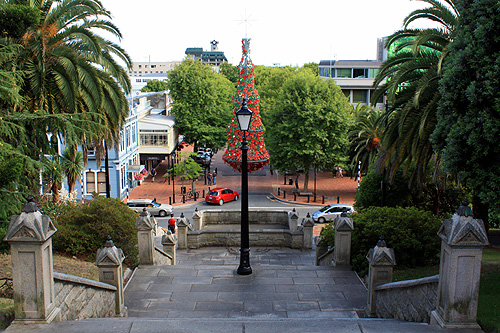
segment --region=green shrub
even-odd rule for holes
[[[70,203],[62,205],[58,208],[58,212],[57,217],[54,222],[58,231],[53,237],[53,242],[54,250],[77,256],[83,256],[91,258],[95,258],[98,249],[104,246],[107,236],[110,235],[115,244],[115,246],[122,249],[126,257],[125,264],[132,268],[138,265],[137,232],[135,228],[135,219],[137,215],[135,212],[128,208],[126,204],[117,199],[102,197],[96,194],[93,200],[87,203],[82,204]]]
[[[332,221],[322,227],[319,238],[320,240],[318,245],[320,246],[324,246],[333,247],[334,245],[335,233],[334,226],[334,222]]]
[[[374,248],[382,235],[388,247],[394,249],[398,267],[412,267],[432,265],[439,261],[440,245],[440,238],[436,235],[441,225],[441,221],[431,213],[412,208],[371,207],[351,216],[354,222],[354,231],[352,235],[351,260],[352,267],[362,276],[366,275],[368,271],[368,262],[366,256],[370,248]]]

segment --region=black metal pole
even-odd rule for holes
[[[314,202],[316,202],[316,195],[317,187],[316,189],[317,183],[317,169],[315,165],[314,168]]]
[[[172,198],[172,203],[176,204],[175,203],[175,176],[173,171],[172,174],[172,189],[173,193]],[[172,161],[172,168],[176,167],[175,166],[175,162],[176,156],[174,152],[174,157]]]
[[[249,254],[250,250],[249,245],[249,232],[248,209],[248,177],[247,154],[249,147],[247,146],[246,135],[245,131],[243,131],[243,139],[241,147],[242,155],[242,193],[241,202],[241,237],[240,260],[240,264],[236,272],[240,275],[250,275],[252,271],[250,264],[250,258]]]
[[[104,141],[105,153],[105,172],[106,190],[106,198],[110,198],[111,197],[110,192],[110,188],[109,169],[109,164],[108,149],[106,141]]]

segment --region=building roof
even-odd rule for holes
[[[150,115],[143,118],[138,121],[138,125],[139,131],[162,131],[166,132],[175,125],[175,117],[157,114],[153,115]]]
[[[202,54],[203,52],[203,48],[199,47],[195,47],[197,48],[186,48],[185,54]]]
[[[345,68],[361,67],[362,68],[378,68],[382,65],[383,61],[373,60],[321,60],[319,64],[319,66],[324,67]]]

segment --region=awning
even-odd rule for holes
[[[137,172],[141,172],[146,167],[143,165],[128,165],[127,168],[127,172],[135,173]]]

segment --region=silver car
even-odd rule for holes
[[[152,215],[159,215],[160,217],[164,217],[172,213],[172,206],[165,204],[160,204],[150,199],[132,199],[127,201],[127,205],[132,209],[137,212],[142,212],[144,208]]]
[[[313,221],[316,223],[324,223],[327,221],[333,220],[338,217],[341,213],[345,212],[349,214],[354,212],[353,207],[347,204],[331,204],[326,206],[325,206],[312,214]]]

